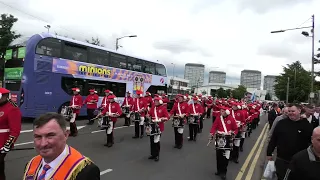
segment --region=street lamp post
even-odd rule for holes
[[[48,34],[51,27],[50,25],[45,25],[47,26],[43,26],[47,29],[48,32]]]
[[[311,63],[312,61],[311,66],[312,64],[311,71],[311,93],[313,92],[314,88],[314,61],[315,57],[314,50],[314,28],[315,30],[314,21],[314,15],[311,16],[312,22],[312,26],[301,27],[297,28],[285,29],[283,30],[271,31],[271,33],[280,33],[292,30],[296,30],[301,29],[311,28],[311,35],[309,35],[309,33],[305,31],[302,32],[302,36],[303,35],[307,37],[311,37],[312,39],[312,56],[311,61],[312,59]]]
[[[116,38],[116,52],[119,48],[119,42],[117,42],[121,39],[128,37],[130,38],[137,37],[137,35],[131,35],[129,36],[125,36],[118,38]]]

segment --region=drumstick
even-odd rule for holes
[[[208,145],[207,143],[207,148],[209,146],[212,141],[213,140],[209,140]]]

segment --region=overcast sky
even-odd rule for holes
[[[304,26],[311,26],[310,16],[315,13],[316,27],[315,35],[316,41],[315,49],[319,49],[320,27],[319,0],[177,0],[92,0],[88,1],[78,0],[0,0],[0,12],[12,14],[20,19],[13,29],[25,36],[29,36],[33,34],[46,31],[44,25],[49,24],[53,27],[49,31],[76,38],[78,40],[91,39],[91,37],[99,37],[104,45],[109,48],[115,49],[115,39],[124,35],[137,35],[137,38],[121,39],[119,52],[124,52],[137,56],[162,61],[167,65],[168,75],[172,75],[172,63],[176,63],[175,74],[183,78],[184,63],[203,63],[206,67],[206,78],[209,70],[218,70],[227,72],[227,83],[239,83],[241,69],[260,70],[263,75],[276,75],[282,72],[282,66],[297,60],[301,61],[307,70],[311,70],[311,38],[307,38],[301,35],[301,30],[291,31],[271,35],[269,31]]]

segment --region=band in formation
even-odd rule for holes
[[[89,122],[88,125],[92,125],[96,119],[100,127],[106,131],[107,141],[104,146],[111,147],[114,145],[114,128],[118,118],[123,114],[125,118],[125,125],[128,126],[134,123],[134,139],[142,139],[145,133],[150,139],[150,160],[159,161],[161,136],[164,131],[164,124],[169,121],[172,121],[174,137],[174,148],[182,149],[184,141],[183,135],[185,126],[188,125],[189,135],[189,141],[197,141],[197,134],[202,132],[205,117],[210,118],[211,114],[213,122],[210,133],[208,147],[211,142],[215,142],[217,166],[217,175],[224,179],[226,178],[228,163],[230,160],[238,164],[239,152],[243,150],[244,140],[249,136],[259,123],[261,105],[257,102],[251,103],[242,102],[234,99],[215,99],[210,96],[204,97],[200,94],[196,95],[189,99],[187,95],[177,94],[173,107],[168,113],[167,106],[169,100],[165,94],[159,95],[155,94],[153,99],[149,92],[146,92],[144,96],[142,91],[136,91],[132,98],[129,91],[121,105],[115,101],[116,96],[109,90],[105,90],[105,96],[98,107],[98,97],[94,89],[91,89],[89,94],[84,101],[79,93],[79,88],[72,88],[74,93],[69,106],[63,107],[61,113],[70,122],[70,136],[77,136],[77,132],[76,119],[83,105],[86,105]],[[0,179],[4,179],[4,157],[13,147],[13,145],[19,135],[21,127],[21,114],[18,108],[10,100],[8,95],[10,92],[3,88],[0,91],[0,111],[9,112],[0,117],[3,125],[0,130],[0,134],[5,141],[1,142],[0,175]],[[11,122],[17,122],[14,126]],[[16,114],[13,118],[12,114]]]

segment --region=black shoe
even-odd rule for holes
[[[196,142],[196,138],[195,138],[192,140]]]
[[[154,159],[154,161],[158,162],[159,160],[159,156],[156,156]]]
[[[178,145],[175,145],[174,148],[178,148]]]
[[[194,140],[190,138],[189,140],[188,138],[188,141],[192,141]]]
[[[215,172],[215,175],[218,176],[221,174],[219,172]]]
[[[135,139],[140,138],[138,136],[134,136],[131,138]]]
[[[180,145],[176,148],[181,149],[182,149],[183,145]]]
[[[155,156],[152,156],[152,155],[147,158],[149,159],[155,159]]]
[[[233,162],[237,164],[239,163],[238,159],[234,159]]]
[[[240,147],[240,152],[243,152],[243,147]]]

